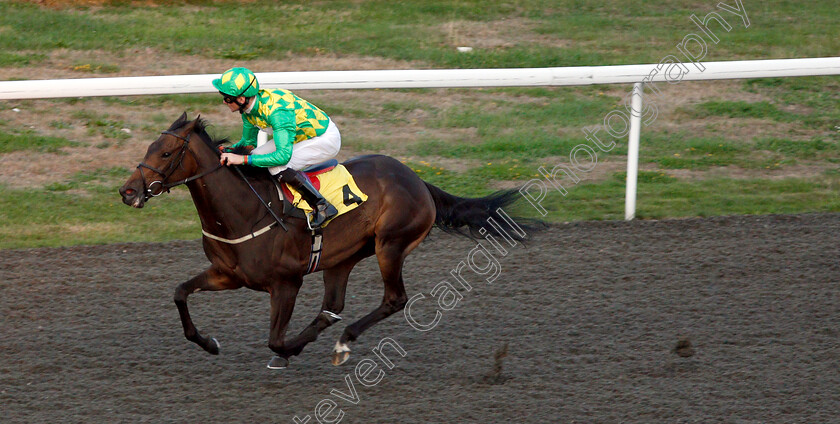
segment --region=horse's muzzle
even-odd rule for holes
[[[130,187],[130,183],[127,183],[119,189],[119,192],[122,197],[122,201],[127,205],[131,206],[135,208],[142,208],[145,203],[145,194],[143,190]]]

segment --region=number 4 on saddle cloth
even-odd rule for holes
[[[326,162],[309,167],[302,170],[310,180],[312,184],[338,211],[335,216],[323,224],[322,228],[327,226],[332,220],[341,215],[354,209],[367,200],[368,196],[359,189],[349,171],[336,160],[332,159]],[[278,185],[282,190],[283,197],[293,206],[303,211],[304,217],[314,210],[302,197],[300,193],[285,183]]]

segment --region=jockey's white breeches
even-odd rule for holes
[[[297,170],[326,161],[335,157],[339,151],[341,146],[341,135],[336,125],[330,120],[329,124],[326,130],[322,135],[305,140],[294,144],[291,157],[288,163],[284,165],[267,168],[272,175],[276,175],[287,168]],[[277,150],[272,139],[256,148],[250,153],[254,154],[267,154]]]

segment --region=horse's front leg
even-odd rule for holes
[[[288,367],[288,357],[295,355],[301,351],[295,352],[286,345],[284,340],[288,325],[291,318],[298,292],[302,282],[302,278],[298,282],[285,282],[274,285],[270,288],[271,302],[271,316],[269,340],[269,348],[277,354],[271,360],[268,365],[268,368],[275,369],[282,369]]]
[[[323,275],[325,287],[325,291],[320,313],[316,317],[298,336],[285,342],[286,348],[294,355],[298,355],[308,343],[315,341],[320,333],[342,319],[339,315],[343,311],[347,283],[350,273],[354,267],[365,255],[357,255],[332,268],[324,270]]]
[[[202,347],[205,351],[215,355],[219,353],[219,343],[215,339],[202,336],[198,331],[192,321],[187,304],[187,297],[191,294],[200,291],[215,291],[240,288],[228,275],[221,272],[217,269],[212,267],[187,281],[177,286],[174,296],[174,300],[178,309],[184,332],[186,338]]]

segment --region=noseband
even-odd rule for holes
[[[188,147],[192,131],[188,133],[186,137],[167,130],[162,132],[161,134],[169,135],[181,140],[184,142],[175,160],[170,161],[169,165],[165,170],[161,170],[141,162],[136,168],[145,168],[150,170],[163,177],[162,179],[153,181],[147,185],[141,169],[140,175],[143,186],[145,190],[144,195],[144,201],[170,191],[170,188],[190,182],[200,178],[221,168],[221,164],[209,170],[185,179],[172,183],[166,182],[169,178],[182,163],[183,159],[188,151],[195,155]],[[154,194],[152,188],[155,184],[160,184],[161,188],[160,193]]]

